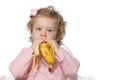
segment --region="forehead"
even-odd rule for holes
[[[35,19],[34,24],[37,25],[37,24],[42,25],[52,25],[56,26],[58,23],[56,22],[58,22],[56,18],[43,16],[39,15],[41,16],[37,16]]]

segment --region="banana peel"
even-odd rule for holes
[[[40,67],[40,54],[39,49],[39,45],[36,45],[34,49],[33,58],[32,66],[30,72],[28,73],[32,73],[34,70],[36,64],[39,64],[36,66]]]

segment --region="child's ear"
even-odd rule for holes
[[[57,35],[56,40],[57,41],[59,41],[60,38],[59,35]]]
[[[29,38],[32,43],[33,41],[33,39],[31,35],[30,38]]]

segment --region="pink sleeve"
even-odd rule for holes
[[[68,76],[71,76],[77,74],[77,73],[79,69],[80,64],[78,60],[76,59],[69,53],[64,49],[62,48],[60,48],[59,55],[59,57],[56,57],[60,64],[62,68],[64,73]]]
[[[32,49],[30,48],[23,48],[21,52],[19,52],[21,53],[17,55],[15,59],[11,62],[9,66],[9,70],[14,77],[17,78],[21,78],[22,77],[29,66],[31,62],[32,54]]]

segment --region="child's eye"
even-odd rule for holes
[[[41,28],[37,28],[37,30],[41,30]]]
[[[48,29],[48,32],[52,32],[53,30],[52,29]]]

